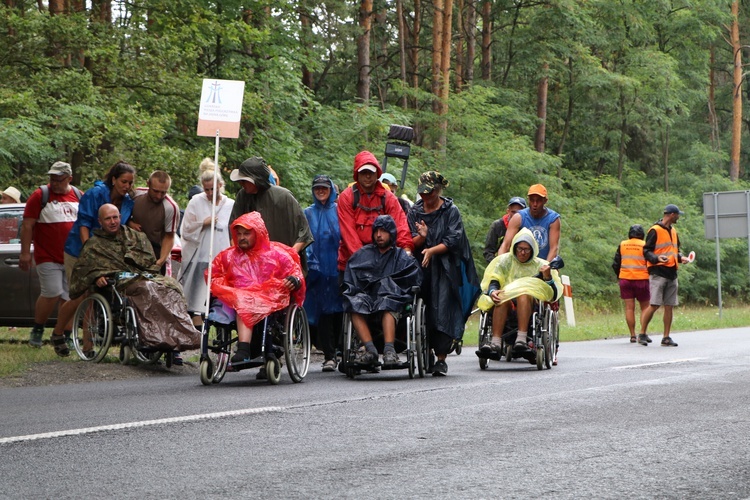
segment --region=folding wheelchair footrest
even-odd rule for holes
[[[478,358],[483,359],[489,359],[497,361],[499,361],[503,359],[503,355],[501,353],[493,351],[491,352],[487,352],[479,350],[476,350],[475,352]]]
[[[409,363],[407,362],[398,362],[400,363],[388,365],[382,364],[381,365],[381,369],[384,370],[396,370],[405,369],[409,368]]]
[[[266,360],[263,356],[258,356],[258,357],[250,359],[237,363],[229,362],[227,369],[233,371],[238,371],[246,369],[251,368],[262,366],[266,364]]]

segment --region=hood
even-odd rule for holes
[[[260,213],[256,212],[249,212],[241,216],[234,220],[230,227],[233,242],[238,251],[237,242],[238,238],[236,232],[238,225],[250,230],[254,230],[256,235],[256,242],[252,249],[246,252],[248,254],[270,249],[270,242],[268,232]]]
[[[514,259],[518,260],[515,255],[515,247],[518,243],[522,242],[526,242],[531,246],[532,250],[532,256],[530,260],[536,258],[539,252],[538,244],[536,240],[531,232],[528,228],[522,228],[514,237],[512,241],[511,248],[511,253]]]
[[[362,166],[366,164],[370,164],[376,167],[376,175],[379,180],[383,173],[378,161],[372,153],[368,151],[362,151],[356,155],[354,159],[353,178],[356,182],[358,179],[358,169]]]
[[[264,191],[270,188],[271,184],[269,180],[270,171],[264,159],[259,157],[251,157],[243,162],[238,169],[240,174],[252,178],[255,184],[259,190]]]
[[[389,232],[390,238],[391,247],[395,246],[397,235],[396,224],[393,218],[389,215],[380,215],[374,220],[372,228],[372,240],[374,241],[375,237],[375,233],[378,228],[383,229]]]
[[[326,179],[330,189],[331,193],[326,203],[323,204],[316,199],[314,194],[314,190],[311,186],[311,190],[313,202],[314,205],[325,208],[331,207],[336,202],[338,195],[336,188],[333,182],[330,177],[324,174],[318,174],[313,178],[312,185],[314,186],[321,178]]]

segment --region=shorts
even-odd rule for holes
[[[650,301],[650,280],[646,279],[642,280],[635,280],[619,279],[620,295],[621,299],[634,299],[639,302]]]
[[[403,313],[394,311],[381,311],[381,313],[377,316],[379,320],[382,320],[382,315],[383,313],[387,313],[394,317],[397,326],[400,320],[403,315]]]
[[[66,274],[65,265],[52,262],[44,262],[36,266],[36,270],[39,280],[41,291],[40,296],[46,298],[54,298],[59,297],[66,301],[69,300],[68,289],[68,280]]]
[[[73,268],[78,259],[78,258],[68,254],[64,252],[64,264],[65,272],[68,282],[71,282]]]
[[[650,304],[658,306],[664,305],[667,306],[678,306],[678,279],[673,280],[659,276],[650,276],[649,282],[650,284],[650,293],[651,295]]]

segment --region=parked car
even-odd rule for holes
[[[0,326],[32,327],[34,323],[34,312],[35,304],[40,292],[39,280],[36,272],[33,268],[29,273],[20,269],[19,264],[21,247],[20,242],[20,232],[25,204],[5,204],[0,206]],[[172,275],[176,276],[179,269],[181,258],[181,247],[179,238],[175,237],[175,245],[171,254]],[[54,325],[54,314],[48,322],[48,326]]]

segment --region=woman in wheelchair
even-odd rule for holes
[[[481,310],[492,315],[492,337],[490,342],[480,346],[480,354],[502,352],[502,335],[512,307],[512,300],[516,305],[516,312],[518,320],[518,331],[513,350],[524,351],[529,348],[527,336],[535,300],[555,302],[561,297],[563,289],[558,271],[550,267],[550,263],[538,257],[538,245],[531,232],[526,228],[522,228],[514,237],[511,246],[511,252],[499,256],[492,260],[486,269],[481,286],[484,291],[477,304]]]

